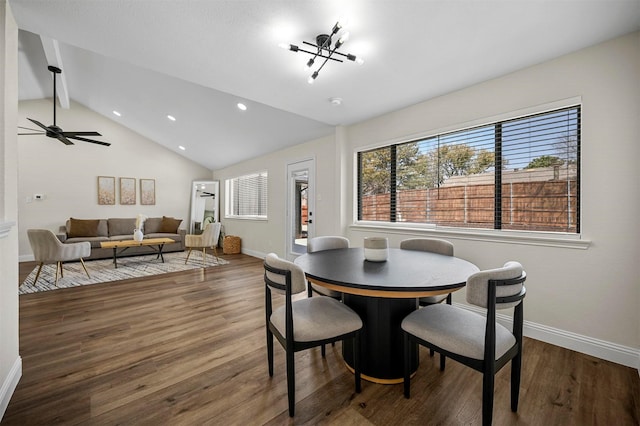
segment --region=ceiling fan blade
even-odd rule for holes
[[[68,137],[79,136],[102,136],[101,134],[95,131],[63,131],[62,134]]]
[[[20,129],[35,131],[41,131],[38,129],[36,129],[20,126],[17,127]]]
[[[86,138],[75,136],[67,136],[71,139],[73,139],[86,142],[97,144],[105,146],[110,146],[111,144],[106,142],[98,141]]]
[[[37,132],[33,133],[18,133],[18,135],[45,135],[45,133],[43,132]]]
[[[28,118],[27,119],[35,124],[45,130],[45,132],[49,131],[48,127],[39,122],[39,121]]]
[[[66,137],[60,133],[58,133],[55,137],[66,145],[73,145],[75,144]]]

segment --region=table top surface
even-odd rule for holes
[[[428,252],[390,248],[387,262],[372,262],[364,260],[364,248],[347,248],[303,254],[293,262],[301,267],[310,281],[330,288],[349,293],[377,296],[395,293],[397,297],[403,297],[402,293],[406,293],[406,297],[412,297],[444,293],[464,287],[469,276],[480,270],[472,263],[456,257],[437,254]]]
[[[130,247],[134,246],[157,245],[174,243],[175,240],[168,238],[151,238],[149,239],[145,239],[141,241],[130,240],[112,241],[105,241],[100,243],[102,248],[107,248]]]

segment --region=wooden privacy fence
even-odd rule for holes
[[[494,184],[480,184],[476,185],[464,185],[426,189],[397,191],[396,222],[429,223],[444,226],[479,228],[494,228]],[[507,183],[502,185],[502,229],[567,232],[577,232],[577,187],[575,179],[567,181],[556,181]],[[361,220],[374,221],[390,221],[390,194],[363,195],[361,207]]]

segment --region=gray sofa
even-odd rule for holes
[[[71,243],[87,241],[91,243],[91,255],[84,260],[109,258],[113,256],[113,248],[101,248],[100,243],[104,241],[117,241],[133,239],[133,232],[136,227],[136,218],[83,219],[70,218],[60,230],[57,236],[62,243]],[[163,252],[184,251],[186,230],[178,228],[182,220],[163,216],[155,218],[147,218],[143,226],[144,238],[172,238],[176,243],[166,244],[163,248]],[[126,256],[156,253],[150,246],[129,247],[122,255]]]

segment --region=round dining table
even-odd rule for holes
[[[405,316],[419,308],[417,298],[449,293],[464,287],[469,276],[480,270],[474,264],[460,258],[427,252],[389,248],[387,261],[373,262],[365,260],[363,248],[344,248],[304,254],[295,259],[294,263],[302,268],[309,282],[343,293],[343,302],[359,314],[364,324],[364,331],[361,337],[361,351],[360,364],[363,378],[374,383],[393,384],[403,382],[403,345],[401,323]],[[343,357],[348,367],[353,370],[353,347],[351,341],[344,341],[343,346]],[[416,371],[419,362],[418,348],[414,345],[411,358],[411,370]]]

